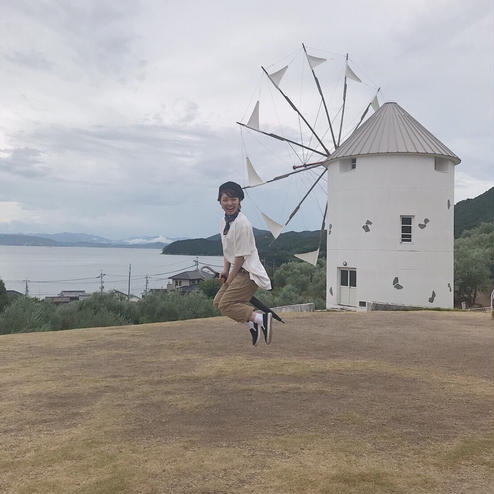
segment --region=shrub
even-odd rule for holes
[[[211,317],[219,314],[217,310],[212,306],[211,300],[201,291],[192,292],[187,294],[182,294],[177,291],[173,291],[168,293],[148,295],[143,300],[138,303],[140,310],[140,322],[142,323],[181,320],[193,318]]]
[[[37,299],[25,297],[19,297],[7,306],[0,316],[0,334],[16,333],[34,331],[45,331],[50,329],[50,323],[55,307],[51,304],[43,302]]]

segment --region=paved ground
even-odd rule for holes
[[[287,325],[276,324],[272,346],[251,347],[246,329],[223,318],[133,326],[0,336],[0,493],[268,493],[492,493],[493,484],[493,340],[492,321],[487,313],[429,312],[321,313],[286,314]]]

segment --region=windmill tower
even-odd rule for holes
[[[316,266],[327,220],[327,308],[344,307],[367,309],[380,304],[448,308],[453,307],[454,203],[454,167],[461,161],[458,157],[396,103],[390,102],[380,106],[377,97],[380,87],[364,110],[356,126],[347,139],[342,139],[348,84],[362,82],[351,68],[346,54],[342,105],[333,112],[327,104],[315,69],[327,59],[310,55],[302,44],[303,51],[319,94],[327,125],[322,135],[279,85],[289,66],[271,73],[261,67],[270,82],[310,132],[310,139],[293,140],[260,128],[258,100],[247,123],[236,122],[242,127],[286,143],[294,151],[293,145],[317,157],[318,161],[305,160],[292,171],[268,180],[262,180],[254,169],[250,160],[246,159],[249,184],[244,189],[256,187],[304,172],[317,172],[315,180],[283,225],[264,213],[260,212],[268,228],[276,239],[288,224],[321,179],[327,178],[328,196],[317,250],[295,255],[300,259]],[[371,107],[375,113],[365,121]]]
[[[461,161],[458,157],[396,103],[385,104],[347,139],[327,160],[328,178],[327,299],[327,308],[342,306],[366,308],[370,303],[396,304],[410,306],[451,308],[453,304],[454,180],[454,167]]]

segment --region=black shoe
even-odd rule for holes
[[[260,333],[258,324],[254,323],[253,322],[253,327],[249,329],[252,337],[252,343],[255,347],[259,343],[260,337]]]
[[[263,333],[266,344],[270,344],[271,343],[272,333],[272,313],[264,313],[263,316],[263,323],[261,328]]]

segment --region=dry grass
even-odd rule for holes
[[[484,314],[414,312],[353,314],[320,313],[287,315],[288,325],[276,325],[273,345],[251,348],[245,329],[221,318],[125,327],[0,336],[0,492],[20,494],[212,493],[321,493],[487,493],[492,491],[493,343],[490,317]]]

